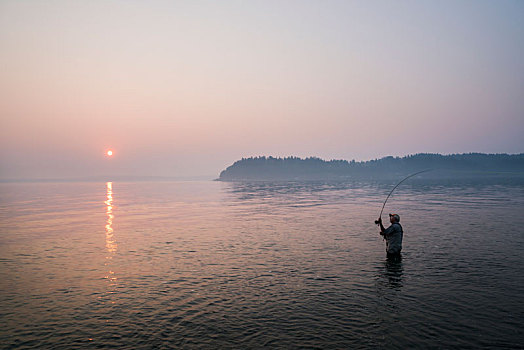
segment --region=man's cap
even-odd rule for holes
[[[392,214],[390,213],[389,215],[390,217],[394,217],[398,223],[400,220],[400,216],[397,214]]]

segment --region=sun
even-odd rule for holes
[[[111,157],[113,155],[113,151],[112,150],[108,150],[106,153],[107,156]]]

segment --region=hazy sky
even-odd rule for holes
[[[327,1],[9,1],[0,1],[0,178],[70,177],[109,174],[182,176],[195,175],[215,176],[238,158],[260,155],[289,156],[317,156],[327,159],[365,160],[388,155],[403,155],[421,152],[458,153],[467,152],[524,153],[524,1]],[[110,160],[103,154],[109,147],[116,153]]]

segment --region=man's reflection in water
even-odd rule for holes
[[[380,295],[385,296],[390,294],[389,290],[400,291],[403,285],[402,281],[403,269],[402,257],[398,257],[394,259],[390,258],[382,262],[377,265],[377,273],[376,277],[377,287],[377,291]]]
[[[402,276],[403,272],[402,257],[398,256],[399,257],[391,258],[387,259],[384,263],[384,268],[383,275],[384,279],[387,283],[387,287],[394,289],[398,289],[402,287]]]

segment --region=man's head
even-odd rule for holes
[[[392,223],[398,223],[400,220],[400,218],[398,214],[389,214],[391,224]]]

